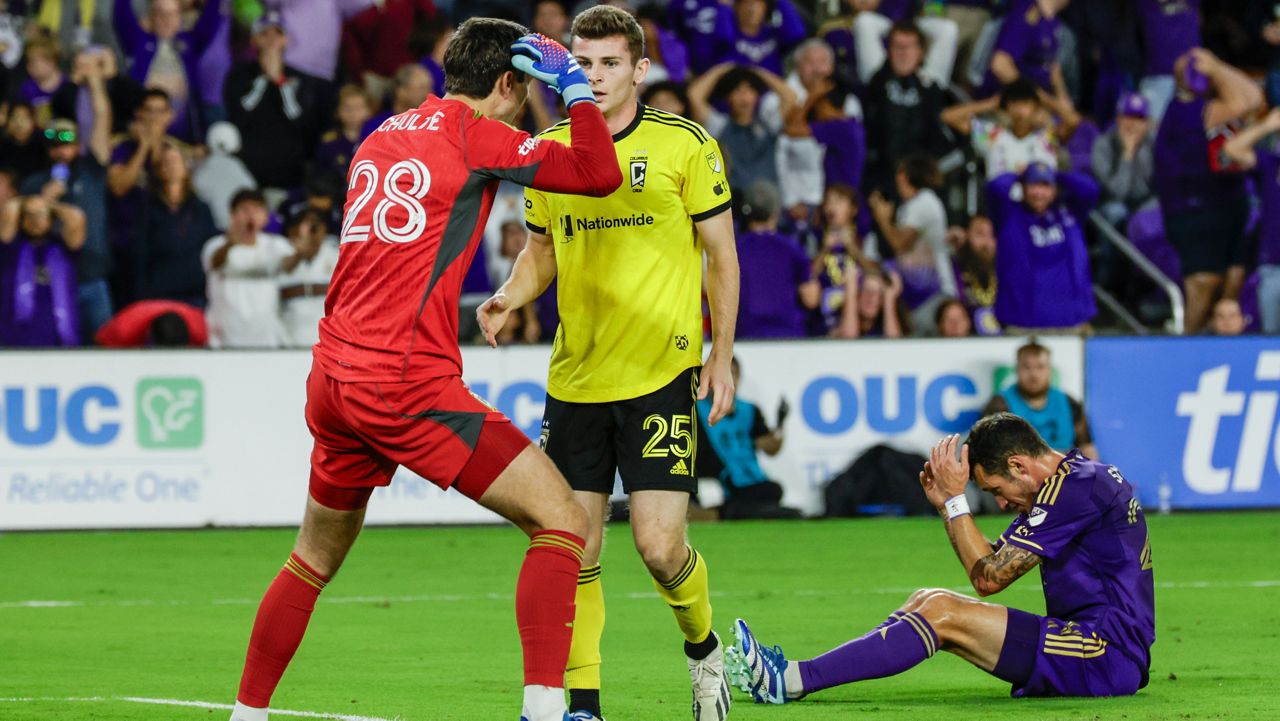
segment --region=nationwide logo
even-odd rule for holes
[[[653,225],[656,217],[645,213],[637,213],[637,214],[619,217],[598,217],[589,219],[565,217],[567,237],[572,237],[573,230],[582,231],[593,231]],[[572,219],[572,228],[568,228],[568,222]]]
[[[139,446],[149,449],[187,449],[200,447],[203,442],[203,386],[197,378],[143,378],[136,387],[137,435]]]

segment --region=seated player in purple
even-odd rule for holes
[[[788,661],[780,647],[761,644],[741,618],[735,623],[736,643],[726,654],[726,668],[735,684],[759,703],[783,704],[837,685],[900,674],[944,649],[1012,685],[1012,697],[1130,695],[1147,685],[1154,632],[1154,592],[1151,551],[1145,518],[1132,486],[1115,467],[1093,461],[1075,451],[1065,454],[1051,450],[1026,421],[1003,412],[976,422],[964,447],[954,434],[939,441],[919,477],[925,493],[946,520],[947,534],[978,595],[987,596],[1001,591],[1039,564],[1047,616],[993,604],[943,589],[922,589],[868,633],[809,661]],[[995,495],[1002,508],[1013,507],[1021,512],[995,544],[987,540],[972,519],[963,494],[972,466],[975,483]]]

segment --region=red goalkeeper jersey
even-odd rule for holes
[[[461,374],[461,360],[458,342],[458,304],[462,281],[479,245],[500,179],[543,190],[603,197],[614,191],[622,181],[611,138],[601,112],[593,103],[576,103],[571,110],[572,148],[553,141],[536,139],[501,122],[482,117],[465,103],[430,96],[420,107],[389,118],[361,144],[351,163],[338,264],[329,287],[315,357],[326,373],[338,381],[394,382]]]

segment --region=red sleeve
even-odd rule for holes
[[[100,346],[112,348],[139,347],[150,323],[158,313],[144,303],[134,303],[119,312],[98,330],[95,336],[96,343]]]
[[[524,186],[552,192],[604,197],[615,191],[622,184],[622,176],[610,133],[600,110],[594,103],[579,102],[570,109],[571,146],[545,139],[535,138],[496,121],[474,118],[463,125],[464,151],[468,167],[471,171],[514,182]]]

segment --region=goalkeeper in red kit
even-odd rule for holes
[[[519,526],[531,539],[517,583],[516,614],[524,655],[524,703],[521,721],[563,721],[567,717],[562,680],[570,645],[586,515],[555,466],[504,416],[472,395],[462,380],[458,342],[458,304],[462,280],[477,251],[499,181],[506,180],[552,192],[607,196],[622,180],[609,131],[581,70],[562,46],[515,23],[477,17],[462,24],[445,56],[446,94],[386,120],[362,144],[352,160],[338,264],[331,283],[307,387],[306,421],[314,439],[306,513],[293,552],[268,590],[257,612],[232,721],[266,721],[270,699],[302,638],[318,596],[336,572],[360,531],[372,489],[388,485],[401,465],[444,488],[452,488]],[[572,147],[533,138],[506,125],[526,101],[530,75],[559,90],[570,112]]]

